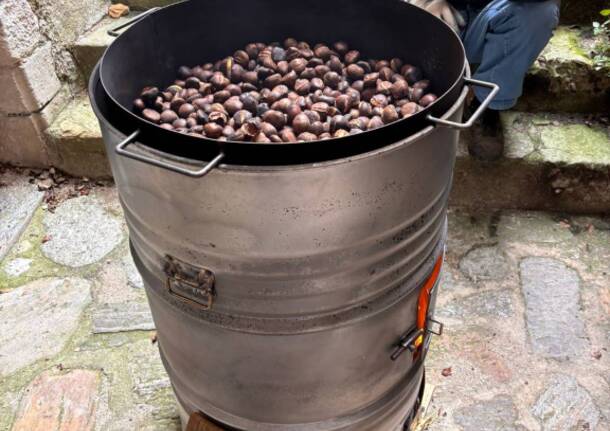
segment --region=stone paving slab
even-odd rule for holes
[[[5,271],[9,276],[13,277],[17,277],[28,271],[31,265],[32,261],[31,259],[23,258],[17,258],[12,260],[7,263],[5,267]]]
[[[18,287],[37,280],[41,278],[59,278],[72,275],[72,273],[69,269],[57,264],[45,257],[40,247],[47,238],[42,221],[47,212],[44,208],[44,204],[36,210],[29,224],[25,229],[17,243],[13,245],[9,252],[0,263],[0,292],[9,291],[14,288]]]
[[[110,252],[123,240],[124,234],[121,222],[115,217],[109,214],[95,198],[90,196],[75,198],[62,203],[53,213],[47,213],[43,221],[48,239],[42,246],[43,253],[50,259],[59,264],[72,267],[80,267],[97,262]]]
[[[95,310],[92,316],[93,325],[92,330],[93,334],[124,332],[142,330],[148,331],[156,329],[147,303],[133,304],[127,303],[125,304],[116,304]]]
[[[427,381],[433,390],[425,418],[428,431],[531,430],[573,431],[578,430],[602,431],[610,428],[610,283],[610,222],[606,218],[517,211],[471,212],[456,208],[449,213],[449,237],[443,280],[437,304],[437,318],[445,323],[445,335],[434,338],[427,362]],[[0,266],[5,271],[17,259],[31,259],[31,268],[45,268],[44,275],[58,268],[60,276],[33,281],[18,275],[23,284],[10,284],[0,297],[0,431],[33,429],[32,420],[44,410],[46,429],[111,431],[140,430],[179,430],[179,413],[149,325],[143,328],[133,321],[149,317],[143,288],[133,269],[125,238],[108,253],[98,253],[95,261],[83,267],[55,265],[40,252],[42,232],[30,237],[30,232],[44,227],[45,209],[40,209],[29,228]],[[110,188],[85,199],[76,197],[59,205],[77,213],[82,202],[93,202],[104,210],[105,216],[118,219],[121,215],[115,192]],[[570,348],[555,355],[555,340],[548,340],[546,334],[562,333]],[[535,320],[537,312],[546,319]]]
[[[57,167],[63,171],[73,176],[100,179],[111,178],[110,168],[108,163],[99,125],[86,94],[82,94],[74,99],[59,115],[45,132],[48,137],[55,146],[57,154]]]
[[[610,429],[610,383],[607,378],[610,371],[609,337],[610,316],[605,305],[609,297],[610,231],[602,219],[544,213],[508,211],[492,213],[476,213],[455,209],[450,213],[447,261],[449,282],[440,288],[436,314],[445,324],[445,336],[434,339],[427,363],[427,381],[435,388],[427,411],[428,430],[549,430],[557,431]],[[473,267],[485,275],[498,263],[486,252],[473,262],[473,250],[486,250],[497,249],[508,269],[504,278],[472,280]]]
[[[38,360],[54,356],[61,351],[69,338],[76,329],[82,312],[91,300],[90,285],[88,281],[76,278],[68,279],[42,279],[0,295],[0,377],[5,377]]]
[[[568,429],[596,429],[599,422],[600,413],[591,396],[577,381],[574,377],[566,375],[558,375],[553,377],[550,385],[541,395],[532,409],[532,413],[541,421],[543,430]]]
[[[36,378],[26,390],[26,394],[22,400],[12,431],[87,431],[93,429],[94,419],[98,401],[95,396],[100,378],[98,372],[87,370],[72,370],[64,374],[53,375],[49,372],[45,372]]]
[[[514,425],[518,418],[517,412],[514,404],[510,396],[498,395],[492,399],[483,401],[470,406],[466,406],[461,408],[456,412],[455,421],[465,431],[510,431],[525,430],[521,425]]]
[[[0,261],[5,257],[10,248],[17,240],[29,222],[36,209],[40,204],[43,198],[43,193],[39,192],[36,186],[29,183],[27,178],[10,172],[0,173]]]
[[[577,273],[560,261],[552,258],[528,257],[520,262],[520,273],[526,308],[526,319],[530,340],[535,351],[545,357],[561,360],[578,357],[582,351],[589,350],[588,341],[585,334],[583,316],[580,315],[580,280]]]

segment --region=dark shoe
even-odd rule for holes
[[[488,109],[481,115],[479,123],[474,126],[469,137],[468,148],[470,155],[479,160],[486,161],[494,161],[499,159],[503,156],[504,148],[504,142],[502,134],[502,129],[500,121],[500,111]],[[476,100],[470,108],[473,113],[480,105]]]

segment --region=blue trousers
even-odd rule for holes
[[[500,91],[489,107],[495,110],[505,110],[513,107],[522,93],[523,82],[528,70],[537,58],[550,39],[559,19],[559,9],[557,0],[549,0],[538,2],[515,2],[508,0],[494,0],[481,10],[473,9],[460,10],[468,24],[461,34],[469,62],[478,66],[472,78],[497,83],[500,87]],[[483,101],[490,90],[475,87],[475,93],[478,100]]]

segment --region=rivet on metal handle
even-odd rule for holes
[[[429,114],[426,119],[438,125],[463,130],[468,129],[474,125],[474,124],[482,114],[500,90],[499,86],[493,83],[473,79],[469,78],[465,78],[464,80],[466,84],[483,87],[491,89],[490,93],[488,95],[471,117],[466,123],[460,123],[448,120],[440,119]]]
[[[170,162],[157,159],[141,154],[128,151],[126,147],[134,142],[141,132],[137,130],[116,146],[115,151],[117,154],[145,163],[191,177],[198,178],[205,176],[221,162],[224,159],[225,155],[222,151],[214,158],[200,169],[196,170],[192,170],[172,164]]]
[[[108,30],[107,32],[108,36],[117,37],[121,34],[118,31],[123,29],[138,22],[157,10],[161,9],[161,7],[154,7],[140,14],[126,22],[118,26]]]
[[[212,308],[216,293],[215,286],[215,277],[212,271],[206,268],[200,268],[181,261],[169,255],[165,257],[164,270],[167,277],[166,282],[166,290],[171,296],[197,308],[208,310]]]

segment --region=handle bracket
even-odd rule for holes
[[[444,324],[436,320],[431,317],[428,318],[428,323],[426,328],[426,332],[433,335],[442,336],[444,328]]]
[[[126,157],[151,165],[191,177],[198,178],[205,176],[220,163],[225,156],[224,152],[220,152],[217,156],[207,163],[201,168],[197,170],[192,170],[179,166],[173,164],[167,161],[157,159],[141,154],[128,151],[127,146],[133,143],[140,134],[140,130],[137,130],[126,138],[115,147],[115,152],[120,155]]]
[[[485,99],[467,122],[462,123],[441,119],[428,114],[427,120],[440,126],[448,127],[463,130],[470,129],[479,118],[500,90],[500,87],[496,84],[469,78],[465,78],[464,80],[466,84],[487,88],[491,90]]]

